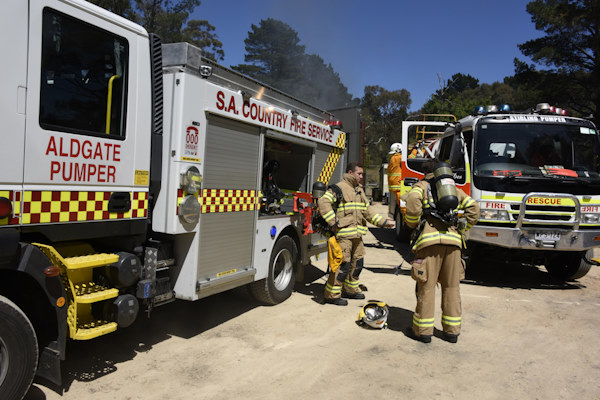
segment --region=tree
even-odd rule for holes
[[[246,50],[245,63],[231,67],[262,82],[292,95],[308,103],[327,109],[337,108],[357,104],[358,100],[354,100],[331,65],[326,65],[321,57],[317,55],[305,53],[305,46],[301,45],[298,35],[289,25],[281,21],[270,18],[265,20],[261,20],[258,26],[253,24],[245,42]]]
[[[401,129],[402,121],[406,119],[408,115],[408,109],[411,104],[410,92],[404,89],[389,91],[379,86],[366,86],[364,90],[364,95],[361,102],[361,112],[362,118],[366,126],[365,136],[366,146],[365,152],[366,156],[365,160],[365,164],[370,165],[378,165],[386,161],[388,151],[392,143],[401,141]]]
[[[301,62],[306,48],[299,44],[300,40],[296,32],[288,25],[278,20],[270,18],[260,21],[259,26],[252,24],[245,43],[246,54],[244,59],[247,64],[241,64],[231,68],[248,75],[266,84],[277,88],[288,93],[295,89],[300,81]]]
[[[224,51],[213,26],[205,20],[189,20],[189,16],[200,4],[200,0],[135,0],[133,6],[131,0],[88,0],[93,3],[142,25],[148,31],[159,35],[164,43],[180,42],[184,41],[195,45],[202,49],[204,56],[216,61],[224,59]]]
[[[582,114],[596,113],[600,104],[600,0],[533,0],[526,7],[537,29],[545,32],[545,36],[525,42],[518,47],[524,55],[530,57],[535,63],[548,68],[542,71],[537,71],[534,65],[528,65],[516,60],[516,74],[517,82],[531,87],[549,95],[559,95],[558,100],[565,103],[559,105],[573,109]],[[546,101],[557,103],[556,98],[550,98]],[[549,91],[549,85],[559,91]]]
[[[222,43],[215,32],[215,27],[206,20],[189,20],[186,27],[182,30],[182,41],[191,43],[202,49],[204,56],[215,61],[219,60],[223,62],[225,54],[222,48]]]

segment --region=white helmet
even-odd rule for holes
[[[386,322],[389,312],[388,308],[385,302],[373,300],[363,306],[361,310],[358,315],[357,323],[360,325],[366,324],[372,328],[380,329],[388,327]]]
[[[391,145],[390,150],[388,154],[402,153],[401,143],[396,142]]]

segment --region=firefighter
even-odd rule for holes
[[[390,148],[389,154],[392,155],[389,161],[387,170],[388,182],[388,188],[390,192],[390,201],[397,203],[397,198],[400,194],[402,178],[401,177],[401,166],[402,154],[401,143],[393,143]]]
[[[465,272],[461,256],[461,250],[465,242],[464,233],[475,224],[479,216],[479,207],[476,201],[455,186],[449,165],[432,159],[424,164],[425,179],[415,184],[406,197],[406,222],[409,227],[416,228],[411,246],[416,258],[412,261],[411,276],[416,282],[417,305],[413,317],[412,330],[408,331],[414,339],[430,344],[434,329],[435,291],[436,284],[440,282],[442,293],[442,323],[444,340],[453,343],[457,342],[461,326],[461,304],[459,283]],[[464,210],[463,216],[458,218],[456,210]]]
[[[361,164],[356,162],[350,162],[347,167],[342,181],[335,185],[340,189],[337,196],[335,188],[330,188],[318,201],[319,212],[332,230],[342,250],[343,258],[341,265],[337,269],[332,268],[325,286],[324,295],[324,302],[344,306],[349,303],[343,298],[358,299],[365,299],[364,295],[359,287],[359,275],[363,267],[359,262],[364,256],[364,248],[362,236],[368,232],[367,221],[376,226],[394,228],[395,222],[374,212],[361,186],[363,178],[363,168]]]

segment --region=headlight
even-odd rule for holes
[[[509,221],[510,220],[508,212],[505,210],[485,210],[485,209],[480,211],[480,219],[483,220]]]
[[[599,214],[587,213],[582,215],[582,223],[587,224],[596,224],[598,223],[600,219],[600,215]]]
[[[179,205],[178,214],[182,220],[187,223],[194,224],[198,222],[201,209],[201,207],[196,197],[191,195],[187,195],[182,201]]]

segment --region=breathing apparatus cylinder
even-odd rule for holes
[[[439,162],[434,169],[434,179],[435,191],[433,191],[434,199],[437,208],[444,213],[450,213],[458,207],[458,198],[456,186],[453,177],[453,173],[450,165],[444,162]]]

